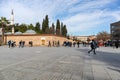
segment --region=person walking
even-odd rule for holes
[[[55,45],[53,40],[53,42],[53,48]]]
[[[9,49],[11,46],[11,40],[8,41]]]
[[[79,40],[77,43],[79,49],[80,42],[79,44]]]
[[[73,42],[73,46],[75,47],[76,43],[77,42]]]
[[[22,39],[19,43],[19,48],[22,47]]]
[[[58,47],[60,47],[60,43],[58,39],[57,46]]]
[[[96,44],[95,40],[91,40],[93,41],[90,43],[91,50],[88,51],[88,53],[92,52],[93,51],[95,55],[96,53],[95,49],[97,48],[97,42]]]
[[[51,42],[49,40],[48,45],[48,47],[51,47]]]
[[[115,47],[118,48],[119,46],[119,40],[116,40],[115,43]]]

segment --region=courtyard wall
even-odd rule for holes
[[[10,40],[17,42],[16,43],[16,45],[19,45],[19,42],[22,41],[20,40],[25,41],[25,46],[28,46],[30,41],[34,42],[33,43],[33,46],[47,46],[49,41],[50,41],[52,46],[53,41],[57,43],[59,40],[61,46],[65,40],[66,42],[67,39],[65,37],[53,35],[41,34],[22,34],[18,35],[20,34],[14,35],[16,34],[12,34],[10,35],[5,35],[4,39],[4,43],[8,44],[6,43]]]

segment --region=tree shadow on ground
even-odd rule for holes
[[[94,60],[97,60],[101,62],[105,62],[104,63],[109,65],[110,66],[112,67],[106,67],[109,69],[116,71],[120,73],[120,54],[116,53],[109,52],[99,51],[96,50],[96,54],[97,53],[95,56],[92,52],[90,54],[87,52],[91,49],[75,49],[81,52],[83,52],[84,55],[89,57],[90,58]],[[113,67],[115,68],[110,68]],[[86,57],[86,59],[87,59],[87,58]],[[117,68],[117,69],[116,70],[116,68]]]

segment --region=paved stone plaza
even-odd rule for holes
[[[0,80],[120,80],[120,48],[118,49],[109,48],[104,47],[98,48],[96,52],[97,53],[96,55],[90,54],[87,53],[90,48],[88,47],[73,48],[65,47],[35,47],[13,48],[9,48],[6,46],[1,46],[0,49]]]

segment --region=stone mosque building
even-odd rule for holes
[[[52,45],[53,40],[54,42],[58,42],[59,40],[61,46],[65,40],[66,42],[67,39],[65,37],[59,36],[48,34],[36,34],[36,32],[32,30],[28,30],[24,33],[18,32],[14,32],[14,14],[12,9],[11,16],[11,24],[9,25],[13,26],[12,29],[12,31],[8,33],[6,33],[5,32],[4,37],[1,33],[0,37],[3,43],[6,44],[7,44],[7,43],[9,40],[17,42],[16,43],[16,45],[19,45],[19,43],[21,40],[25,42],[25,46],[28,46],[30,41],[34,42],[33,43],[33,46],[43,46],[48,45],[49,40],[50,41]]]

